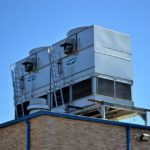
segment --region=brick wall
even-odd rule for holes
[[[31,150],[127,150],[126,127],[106,124],[102,123],[91,122],[64,118],[52,116],[43,116],[36,117],[30,120],[31,128],[30,136],[31,134]],[[25,135],[26,131],[24,122],[20,122],[22,123],[17,123],[0,129],[0,150],[22,150],[26,149],[25,143],[26,143]],[[142,129],[131,128],[131,150],[150,150],[150,142],[142,142],[138,141],[138,137],[143,133],[149,133],[150,135],[150,130]]]
[[[8,126],[4,128],[0,128],[0,150],[24,150],[26,149],[25,142],[25,125],[22,121],[22,123],[18,123],[10,126]]]

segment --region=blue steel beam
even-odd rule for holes
[[[126,123],[114,121],[107,120],[96,118],[87,117],[83,116],[69,114],[61,113],[57,113],[46,111],[39,111],[39,112],[25,116],[21,118],[14,120],[4,123],[0,124],[0,128],[3,128],[7,126],[13,125],[13,124],[21,122],[32,119],[32,118],[36,118],[37,117],[46,115],[50,116],[59,117],[71,119],[86,121],[93,122],[108,124],[113,125],[128,127],[134,128],[145,129],[150,129],[150,126],[145,126],[136,124]]]
[[[29,120],[25,120],[26,128],[26,150],[30,150],[30,121]]]
[[[126,127],[126,131],[127,143],[127,150],[131,150],[131,138],[130,131],[130,127],[128,127],[130,126]]]

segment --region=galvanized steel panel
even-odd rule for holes
[[[90,27],[85,30],[78,33],[77,34],[77,38],[78,50],[81,50],[89,47],[94,45],[94,35],[93,26]]]
[[[131,53],[131,43],[130,36],[122,33],[110,30],[102,27],[96,26],[94,26],[94,42],[97,46],[97,44],[107,48],[113,49],[119,51],[126,53]]]
[[[70,55],[70,56],[65,58],[63,61],[63,69],[64,73],[63,71],[64,78],[69,77],[67,76],[71,76],[75,74],[79,74],[83,71],[85,71],[89,68],[94,67],[94,54],[93,47],[90,47],[86,49],[77,53],[74,55]]]
[[[130,80],[132,80],[132,66],[131,61],[130,61],[123,59],[115,57],[108,55],[101,54],[96,52],[95,55],[95,72],[98,73],[114,77],[115,78],[120,78]]]
[[[37,53],[37,68],[40,69],[41,67],[45,67],[44,66],[49,64],[49,59],[48,52],[48,48],[45,48],[44,50]]]
[[[131,61],[132,59],[132,55],[127,53],[124,53],[120,51],[113,50],[109,48],[104,47],[100,45],[95,45],[95,47],[94,51],[102,54],[109,55],[115,57],[122,58],[120,59],[125,59]]]

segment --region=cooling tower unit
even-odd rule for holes
[[[45,109],[53,112],[68,113],[107,119],[122,119],[139,113],[144,119],[146,110],[135,108],[132,99],[132,85],[133,81],[132,74],[132,58],[131,41],[129,35],[97,26],[93,25],[92,26],[80,27],[69,31],[66,38],[49,46],[36,48],[29,52],[29,56],[17,62],[16,63],[12,71],[13,75],[15,107],[16,113],[16,117],[20,117],[28,114],[34,104],[38,103],[38,107],[34,106],[34,111]],[[41,107],[40,109],[40,104],[41,101]],[[42,99],[40,102],[39,99]]]

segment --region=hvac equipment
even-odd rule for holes
[[[132,86],[133,82],[132,71],[132,58],[131,41],[129,35],[94,25],[91,26],[81,27],[69,31],[66,38],[49,46],[35,48],[29,52],[29,56],[15,63],[15,65],[12,69],[12,75],[13,81],[16,118],[32,113],[38,110],[46,110],[63,113],[69,113],[100,118],[115,120],[119,120],[134,115],[140,115],[147,123],[147,117],[146,112],[149,110],[134,107],[134,103],[132,100]]]

